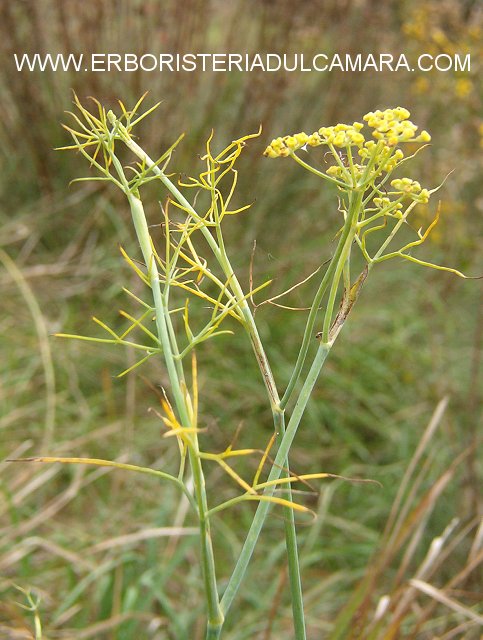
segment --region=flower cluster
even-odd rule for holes
[[[396,166],[404,157],[403,151],[399,148],[393,151],[392,148],[380,141],[377,143],[372,140],[368,140],[358,151],[359,156],[363,159],[369,159],[377,155],[380,159],[379,166],[380,164],[382,170],[388,173],[394,170]]]
[[[378,140],[383,140],[388,146],[394,146],[401,142],[413,141],[416,142],[428,142],[432,139],[427,131],[423,131],[417,137],[416,134],[418,127],[409,120],[410,113],[407,109],[400,107],[383,111],[378,110],[374,112],[367,113],[363,118],[374,131],[372,135]]]
[[[347,177],[349,169],[350,168],[337,164],[329,167],[326,171],[326,175],[345,181]],[[361,178],[366,172],[366,168],[364,165],[352,163],[351,167],[352,175],[357,179]],[[371,175],[373,174],[373,171],[370,171]]]
[[[374,197],[373,202],[377,209],[381,210],[390,208],[396,210],[401,210],[404,206],[399,202],[395,203],[386,196],[382,197]]]
[[[325,144],[334,146],[340,148],[344,148],[348,146],[362,146],[366,140],[360,132],[364,125],[361,123],[356,122],[351,125],[341,124],[331,127],[323,127],[310,135],[303,132],[274,139],[264,152],[264,155],[271,158],[280,157],[286,157],[306,145],[314,147]]]
[[[264,151],[264,155],[271,158],[286,157],[307,146],[329,145],[338,148],[359,147],[359,155],[365,159],[374,153],[375,141],[366,141],[362,131],[364,124],[355,121],[352,125],[340,124],[330,127],[323,127],[309,135],[303,132],[274,139]],[[416,134],[418,127],[408,120],[410,115],[409,111],[401,107],[381,111],[369,112],[363,118],[373,130],[372,136],[384,144],[384,148],[391,148],[402,142],[412,141],[417,142],[429,142],[431,138],[427,131],[422,131],[418,136]],[[398,150],[393,154],[390,165],[384,170],[391,171],[403,156],[402,151]]]
[[[364,125],[358,122],[354,122],[352,125],[341,124],[331,127],[323,127],[313,134],[318,136],[320,140],[320,144],[330,144],[339,148],[344,148],[348,146],[360,146],[364,144],[365,140],[364,136],[360,132]]]
[[[308,136],[304,131],[293,135],[289,135],[272,140],[271,144],[265,149],[264,154],[267,157],[273,158],[280,157],[287,157],[292,153],[310,143],[309,140],[312,136]]]
[[[421,203],[427,203],[429,200],[430,194],[428,190],[422,188],[419,182],[406,177],[399,179],[395,179],[391,181],[391,186],[396,190],[392,193],[408,197]]]

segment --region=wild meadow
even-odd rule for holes
[[[2,305],[0,340],[0,636],[11,639],[255,639],[364,640],[481,638],[481,583],[482,542],[479,441],[481,418],[481,236],[483,148],[482,87],[476,72],[483,26],[479,4],[412,0],[381,6],[371,2],[184,2],[144,0],[116,5],[86,0],[75,10],[59,0],[41,0],[1,5],[1,145],[0,274]],[[380,52],[472,54],[473,68],[460,73],[132,73],[16,72],[10,60],[14,52],[162,51]]]

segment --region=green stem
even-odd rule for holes
[[[351,203],[347,219],[350,223],[349,231],[346,238],[338,261],[336,265],[330,288],[329,297],[327,303],[327,307],[325,311],[324,323],[322,331],[322,342],[328,342],[329,338],[331,323],[340,280],[345,267],[346,267],[352,244],[357,228],[356,224],[362,200],[362,192],[351,192]]]
[[[294,511],[291,507],[284,507],[284,522],[286,546],[293,617],[295,640],[306,640],[305,620],[303,602],[303,596],[301,580],[301,573],[299,559]],[[285,421],[283,411],[274,415],[274,422],[277,434],[278,443],[281,447],[285,433]],[[290,483],[287,483],[287,488],[283,493],[285,498],[292,503],[292,492]],[[283,473],[284,477],[290,477],[289,461],[287,456],[284,466]]]
[[[201,536],[201,558],[203,570],[203,576],[205,593],[207,602],[208,622],[207,629],[222,629],[224,618],[220,608],[216,577],[214,556],[209,518],[204,475],[200,458],[196,433],[194,447],[189,448],[190,463],[193,471],[193,480],[196,492],[199,515],[199,524]],[[207,633],[207,638],[216,638],[219,636],[212,636]]]
[[[414,200],[407,208],[404,213],[398,221],[386,239],[382,244],[376,253],[373,258],[373,262],[374,262],[380,259],[388,245],[389,245],[396,235],[400,229],[402,225],[406,223],[407,218],[410,213],[417,204]]]
[[[148,276],[153,296],[155,311],[155,318],[158,335],[160,340],[176,405],[182,424],[189,425],[189,419],[187,412],[178,374],[178,370],[172,350],[170,337],[166,319],[168,312],[161,292],[159,274],[157,267],[143,205],[140,199],[129,192],[126,193],[131,210],[133,222],[138,240],[148,272]]]
[[[183,365],[179,350],[175,332],[169,311],[168,302],[168,293],[167,290],[163,298],[163,305],[167,312],[165,316],[167,330],[170,341],[171,347],[179,381],[185,384],[185,379]]]
[[[202,226],[200,229],[222,269],[239,303],[240,308],[263,379],[271,405],[275,429],[278,442],[282,441],[285,432],[283,412],[280,411],[280,400],[272,372],[252,313],[243,291],[235,275],[226,252],[220,226],[217,224],[217,243],[207,228]],[[294,516],[291,508],[285,508],[285,528],[293,611],[296,640],[306,640],[300,572]],[[180,204],[195,218],[199,218],[198,214],[175,185],[169,179],[154,163],[141,148],[128,137],[124,140],[128,147],[150,167],[160,178],[163,183]],[[284,473],[290,474],[287,456],[280,465],[285,469]],[[290,501],[292,493],[289,485],[285,495]],[[218,637],[215,635],[206,637]]]
[[[303,603],[303,594],[301,580],[301,574],[298,551],[295,522],[294,509],[288,508],[284,508],[285,516],[285,531],[287,555],[293,617],[295,637],[295,640],[306,640],[306,636],[305,619]],[[290,489],[285,492],[285,497],[290,500],[292,499],[292,493]]]
[[[239,300],[243,298],[244,305],[242,309],[246,329],[249,335],[265,384],[272,410],[273,422],[279,448],[285,433],[285,418],[283,410],[280,410],[280,400],[276,386],[263,345],[261,341],[253,315],[242,290],[233,289]],[[295,640],[306,640],[302,587],[297,544],[297,536],[293,509],[284,507],[285,537],[288,562]],[[221,228],[217,227],[219,243],[221,264],[225,271],[233,272],[225,249]],[[286,477],[290,477],[288,450],[287,455],[283,462],[283,473]],[[292,501],[292,492],[289,483],[284,493],[286,500]]]
[[[347,250],[347,244],[350,248],[349,236],[355,233],[354,225],[358,215],[363,194],[359,194],[358,197],[352,199],[351,205],[335,252],[328,267],[316,293],[308,315],[301,346],[293,372],[281,401],[280,405],[283,410],[286,407],[292,395],[306,359],[310,344],[313,338],[314,328],[317,316],[322,299],[340,264],[345,262],[345,258],[341,259]],[[324,342],[328,342],[328,336],[325,336]]]
[[[222,269],[238,301],[252,345],[270,401],[277,438],[279,442],[283,441],[285,431],[283,414],[280,410],[280,400],[272,372],[260,338],[254,318],[243,291],[233,271],[226,252],[220,226],[217,224],[217,243],[207,227],[201,226],[200,229]],[[292,594],[296,640],[305,640],[305,627],[301,585],[295,525],[293,511],[287,507],[285,511],[286,544],[289,563],[289,572]],[[178,202],[185,210],[196,218],[199,218],[198,214],[179,190],[139,146],[126,135],[125,140],[126,145],[154,171]],[[289,474],[287,454],[280,465],[285,469],[285,473]],[[291,500],[291,490],[289,486],[286,492],[287,499]],[[210,633],[210,625],[207,632]],[[215,635],[206,637],[218,637]]]
[[[214,625],[209,623],[207,627],[206,640],[217,640],[220,638],[222,629],[222,624],[220,625]]]
[[[338,246],[320,286],[310,311],[303,342],[306,346],[302,361],[297,363],[299,368],[293,377],[293,387],[300,373],[307,351],[319,305],[330,280],[332,280],[331,294],[328,307],[328,313],[331,318],[338,283],[348,256],[356,229],[355,224],[359,215],[363,192],[357,192],[352,198],[348,214]],[[286,431],[283,434],[283,398],[280,404],[279,419],[274,411],[274,423],[278,424],[279,446],[268,480],[278,479],[282,473],[289,473],[287,461],[289,451],[307,403],[319,374],[332,345],[327,336],[321,343],[296,403]],[[305,638],[305,630],[302,594],[293,509],[286,509],[286,542],[288,557],[296,640]],[[259,505],[236,566],[221,602],[222,611],[225,615],[243,578],[270,506],[268,502],[261,502]],[[265,490],[264,495],[273,495],[274,488],[270,487]],[[287,402],[291,392],[284,396]]]
[[[169,327],[166,320],[169,315],[161,290],[159,276],[143,206],[141,200],[128,191],[127,196],[131,209],[133,221],[140,246],[148,271],[148,275],[153,295],[158,335],[161,343],[175,402],[180,418],[181,424],[186,426],[190,424],[189,412],[180,382],[179,374],[181,363],[177,362],[173,354]],[[214,628],[221,627],[224,620],[220,610],[216,579],[215,567],[209,520],[206,515],[208,508],[204,476],[200,458],[196,434],[194,434],[193,443],[189,448],[190,463],[192,468],[198,511],[201,542],[201,555],[208,613],[208,624]]]
[[[306,406],[321,369],[332,346],[331,342],[326,344],[320,343],[313,362],[296,403],[270,472],[268,481],[276,480],[280,478],[283,468]],[[226,615],[238,590],[246,571],[262,528],[270,506],[269,502],[261,502],[258,507],[236,565],[221,601],[221,611]],[[275,490],[275,486],[270,486],[264,491],[264,495],[272,496]]]
[[[305,359],[319,306],[328,285],[335,274],[340,273],[339,268],[343,264],[354,233],[354,222],[360,207],[361,196],[354,199],[359,205],[353,204],[348,213],[337,249],[315,297],[308,320],[301,349],[295,370],[284,398],[285,404],[280,401],[269,363],[262,345],[252,313],[226,254],[224,243],[219,236],[222,230],[218,228],[218,244],[207,227],[200,226],[200,229],[223,270],[232,290],[239,301],[241,310],[270,400],[279,446],[276,459],[269,476],[269,480],[278,479],[283,471],[288,474],[288,452],[312,389],[330,348],[327,339],[321,344],[300,394],[286,432],[285,433],[283,410],[298,379]],[[209,620],[207,638],[217,638],[221,628],[223,615],[230,605],[243,577],[268,511],[269,504],[264,502],[259,505],[242,552],[222,601],[221,622]],[[305,640],[305,625],[294,515],[292,509],[285,509],[285,528],[295,630],[297,640]],[[196,218],[200,217],[179,190],[136,143],[126,136],[126,143],[160,178],[163,183],[185,210]],[[205,546],[203,561],[208,566],[213,561]],[[291,500],[291,491],[289,486],[286,492],[287,498]],[[265,494],[273,494],[274,488],[267,488]],[[208,595],[210,585],[206,584]]]

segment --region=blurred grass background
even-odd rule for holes
[[[151,361],[140,373],[118,380],[115,375],[134,362],[132,353],[49,337],[57,330],[93,335],[92,314],[115,324],[117,309],[126,306],[120,286],[137,287],[119,255],[118,244],[134,252],[128,208],[111,187],[68,185],[87,170],[80,158],[52,150],[69,142],[61,126],[75,90],[82,100],[91,95],[112,107],[120,97],[128,107],[149,89],[148,102],[164,101],[140,132],[141,142],[153,157],[186,131],[170,167],[176,172],[196,173],[204,143],[213,127],[218,145],[263,126],[262,136],[250,144],[239,164],[239,202],[254,202],[251,211],[228,221],[226,232],[234,263],[247,284],[253,240],[255,281],[274,277],[273,295],[304,278],[329,256],[338,221],[334,193],[293,163],[262,159],[261,151],[274,136],[358,119],[369,110],[400,105],[410,109],[413,121],[432,132],[433,144],[412,163],[411,175],[432,188],[450,174],[441,190],[442,221],[420,255],[473,275],[481,274],[482,160],[482,85],[476,69],[481,64],[482,10],[479,2],[411,0],[385,4],[369,0],[290,1],[150,0],[113,3],[84,0],[81,4],[59,0],[21,0],[0,6],[1,194],[0,227],[2,313],[0,319],[0,453],[3,458],[42,454],[85,456],[127,460],[169,469],[173,465],[171,443],[160,439],[160,421],[149,408],[159,404],[154,390],[166,382],[162,366]],[[466,281],[404,263],[391,263],[375,270],[323,374],[292,453],[295,472],[322,471],[377,479],[383,487],[328,482],[306,501],[318,514],[317,521],[300,525],[309,639],[327,638],[339,624],[333,622],[366,576],[359,621],[343,638],[479,638],[481,627],[471,615],[478,603],[478,566],[481,555],[479,468],[476,447],[481,390],[480,374],[482,301],[480,281]],[[103,470],[3,463],[0,469],[0,636],[8,638],[32,638],[33,620],[15,603],[23,600],[13,585],[34,589],[41,597],[40,611],[46,637],[130,640],[137,638],[203,638],[203,610],[196,541],[186,507],[169,485],[155,486],[152,480]],[[472,54],[472,71],[453,73],[142,73],[15,72],[12,53],[169,52],[232,52],[317,53]],[[271,433],[271,420],[246,338],[240,335],[205,344],[199,351],[206,446],[224,449],[240,427],[239,444],[263,448]],[[283,558],[283,521],[275,516],[268,522],[236,607],[227,623],[227,638],[291,639],[288,587]],[[303,330],[304,314],[263,306],[256,313],[279,386],[287,382]],[[215,519],[220,579],[228,577],[252,514],[244,505]],[[424,576],[447,596],[465,605],[463,614],[417,591],[407,580],[417,575],[432,543],[453,521],[450,540]],[[408,501],[397,540],[382,534],[409,461],[418,461],[404,489]],[[236,491],[216,469],[208,477],[216,502]],[[412,458],[437,405],[448,398],[420,457]],[[380,596],[392,596],[382,623],[371,623]],[[312,283],[296,291],[288,303],[309,305]],[[160,222],[159,193],[153,193],[152,223]],[[420,211],[416,223],[426,226],[428,213]]]

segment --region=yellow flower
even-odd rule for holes
[[[273,140],[265,150],[263,155],[271,158],[282,157],[286,157],[307,144],[309,140],[309,136],[306,133],[302,132],[296,134],[277,138]]]
[[[418,127],[409,120],[410,112],[401,106],[383,111],[368,112],[363,118],[373,130],[372,136],[381,143],[376,151],[374,141],[366,141],[362,131],[364,124],[360,122],[354,122],[350,125],[341,123],[330,127],[322,127],[308,136],[305,132],[288,135],[274,139],[264,151],[264,155],[271,158],[286,157],[307,146],[316,147],[324,144],[343,149],[347,149],[354,146],[358,148],[358,152],[361,158],[365,159],[377,152],[380,158],[379,163],[385,171],[390,172],[403,157],[402,152],[398,150],[391,156],[391,150],[401,142],[413,141],[418,142],[429,142],[431,138],[427,131],[423,131],[417,136]]]
[[[326,144],[331,144],[339,148],[343,148],[349,146],[356,146],[360,147],[364,144],[365,140],[364,136],[360,132],[364,125],[355,121],[353,125],[339,124],[332,127],[323,127],[318,130],[318,133]]]
[[[405,177],[406,178],[392,180],[390,184],[396,190],[393,193],[407,196],[416,201],[422,203],[428,203],[430,196],[428,189],[423,189],[418,181]]]
[[[369,127],[374,128],[373,137],[379,140],[384,140],[387,145],[391,147],[395,146],[400,142],[414,141],[417,142],[427,142],[431,139],[428,131],[423,131],[418,137],[416,134],[418,127],[409,120],[410,112],[406,109],[402,107],[398,107],[382,111],[378,110],[365,115],[363,119],[367,122]]]

